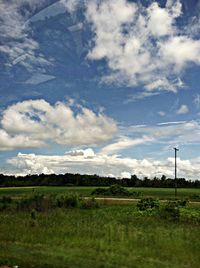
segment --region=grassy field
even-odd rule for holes
[[[134,205],[114,205],[110,206],[102,206],[97,209],[88,210],[80,209],[56,209],[48,212],[36,214],[36,218],[33,225],[29,212],[0,212],[0,265],[17,265],[21,268],[37,267],[62,268],[100,267],[111,268],[123,267],[138,268],[200,268],[200,253],[199,255],[200,243],[199,237],[200,225],[197,223],[177,223],[144,214],[142,215]],[[200,212],[196,211],[200,216]]]
[[[43,186],[40,186],[36,187],[16,187],[4,188],[0,188],[0,196],[7,195],[14,196],[18,196],[28,194],[33,192],[37,193],[50,194],[57,194],[71,192],[75,192],[83,196],[90,196],[93,190],[97,188],[98,187],[65,187],[63,186],[59,187]],[[174,189],[170,188],[126,188],[131,192],[141,192],[142,196],[147,196],[156,197],[162,199],[173,199],[174,197]],[[196,195],[200,197],[200,189],[186,189],[182,188],[184,189],[178,189],[178,198],[188,198],[192,196]]]

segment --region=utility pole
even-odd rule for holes
[[[175,148],[174,147],[175,153],[175,197],[177,197],[177,151],[179,151],[179,149]]]

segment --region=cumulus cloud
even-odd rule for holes
[[[140,4],[135,3],[124,0],[110,1],[112,0],[100,1],[90,1],[87,7],[87,20],[91,23],[94,34],[93,43],[87,57],[92,60],[98,60],[105,59],[111,72],[102,79],[106,82],[113,82],[117,83],[124,82],[129,85],[133,86],[138,85],[143,85],[148,91],[159,90],[177,91],[177,89],[183,87],[183,83],[181,79],[182,72],[191,64],[200,64],[200,41],[192,38],[180,29],[176,23],[176,19],[182,15],[182,6],[180,0],[168,0],[165,7],[160,7],[158,3],[154,1],[146,8]]]
[[[107,176],[111,175],[117,177],[130,177],[131,174],[135,174],[142,178],[142,177],[147,176],[151,178],[155,176],[161,176],[164,174],[170,177],[174,177],[174,158],[168,158],[165,160],[159,160],[147,159],[139,160],[127,157],[120,157],[115,155],[107,156],[109,155],[95,154],[89,158],[83,154],[84,155],[56,155],[50,156],[46,155],[24,154],[19,153],[18,155],[8,160],[8,162],[11,166],[15,174],[56,173],[65,173],[69,172],[73,173],[90,174],[97,174]],[[186,160],[182,160],[178,157],[177,161],[178,165],[178,177],[195,178],[196,180],[196,174],[199,174],[200,170],[200,159]]]
[[[181,105],[177,112],[177,114],[182,115],[180,114],[185,114],[189,112],[188,106],[184,104],[182,105]]]
[[[162,57],[165,61],[170,63],[176,67],[174,68],[178,70],[176,71],[182,70],[188,63],[193,63],[200,64],[200,41],[198,40],[194,40],[188,37],[184,36],[176,36],[171,38],[165,42],[160,43],[160,52],[162,55]]]
[[[95,154],[92,148],[86,148],[88,149],[74,150],[67,153],[68,154],[72,156],[83,156],[87,158],[91,158],[95,156]]]
[[[116,122],[102,113],[95,114],[92,110],[82,106],[73,107],[77,110],[75,114],[72,106],[63,102],[57,102],[56,104],[52,105],[42,99],[38,100],[28,100],[14,104],[5,109],[2,114],[0,134],[0,150],[12,149],[16,148],[39,147],[46,145],[50,142],[62,145],[73,145],[94,144],[110,140],[117,129]]]

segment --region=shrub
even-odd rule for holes
[[[99,207],[99,203],[93,198],[88,198],[90,199],[83,199],[81,202],[81,208],[86,209],[92,209],[97,208]]]
[[[80,199],[78,195],[76,194],[68,194],[66,195],[61,195],[56,198],[56,206],[61,208],[61,207],[65,208],[69,208],[78,207],[79,205]]]
[[[34,209],[37,211],[45,211],[52,207],[52,204],[53,202],[51,198],[44,198],[46,197],[42,194],[35,194],[30,196],[22,198],[18,203],[18,209],[22,210],[26,210],[30,211]]]
[[[175,201],[170,201],[166,203],[161,212],[161,217],[165,218],[166,219],[179,220],[180,216],[180,207],[179,202]]]
[[[117,184],[113,185],[109,188],[110,193],[113,195],[119,196],[121,195],[125,196],[123,195],[130,195],[130,192],[128,190],[121,186]]]
[[[190,195],[189,199],[191,200],[200,201],[200,195],[198,194],[192,194],[194,195]]]
[[[188,205],[189,201],[188,199],[183,199],[185,200],[177,200],[178,205],[181,207],[186,207]]]
[[[153,209],[158,209],[160,205],[160,203],[158,199],[155,199],[150,197],[148,198],[144,198],[140,200],[137,204],[137,206],[139,209],[139,210],[143,211]]]
[[[104,188],[97,188],[91,193],[94,195],[99,195],[116,196],[130,196],[131,194],[128,190],[121,186],[121,185],[116,184],[114,185],[113,185],[106,189]]]
[[[95,188],[97,189],[93,190],[91,194],[94,195],[105,195],[107,191],[107,189],[103,188]]]

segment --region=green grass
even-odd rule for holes
[[[161,199],[173,199],[175,194],[175,190],[172,188],[148,188],[142,187],[144,188],[130,188],[130,191],[136,191],[143,192],[141,193],[145,196],[157,197]],[[178,194],[177,197],[180,198],[186,198],[190,196],[195,194],[200,195],[200,189],[188,188],[177,189]]]
[[[38,186],[34,187],[6,187],[0,188],[0,196],[6,195],[17,196],[29,194],[35,192],[33,193],[48,194],[61,194],[71,192],[75,192],[82,195],[83,196],[90,196],[91,193],[93,189],[97,188],[95,187],[75,187],[59,186],[61,187],[53,186]]]
[[[6,195],[17,196],[28,194],[33,192],[33,189],[36,193],[51,194],[55,194],[71,192],[75,192],[83,196],[90,196],[92,191],[98,187],[66,187],[62,186],[58,187],[48,186],[39,186],[37,187],[16,187],[4,188],[0,188],[0,196]],[[126,188],[130,191],[141,192],[143,196],[147,196],[156,197],[162,199],[173,199],[174,197],[174,189],[170,188],[143,188],[139,187],[141,188]],[[182,188],[184,189],[178,189],[178,198],[187,198],[195,194],[200,196],[200,189],[186,189]]]
[[[83,267],[88,268],[93,267],[118,268],[116,267],[145,268],[199,268],[200,260],[199,250],[200,246],[199,233],[200,229],[198,224],[176,223],[146,215],[140,215],[136,207],[132,205],[114,205],[110,206],[104,206],[98,209],[89,210],[73,209],[59,209],[53,210],[47,213],[37,213],[34,225],[29,213],[23,212],[0,212],[0,265],[17,265],[21,268],[37,267],[66,268]]]

